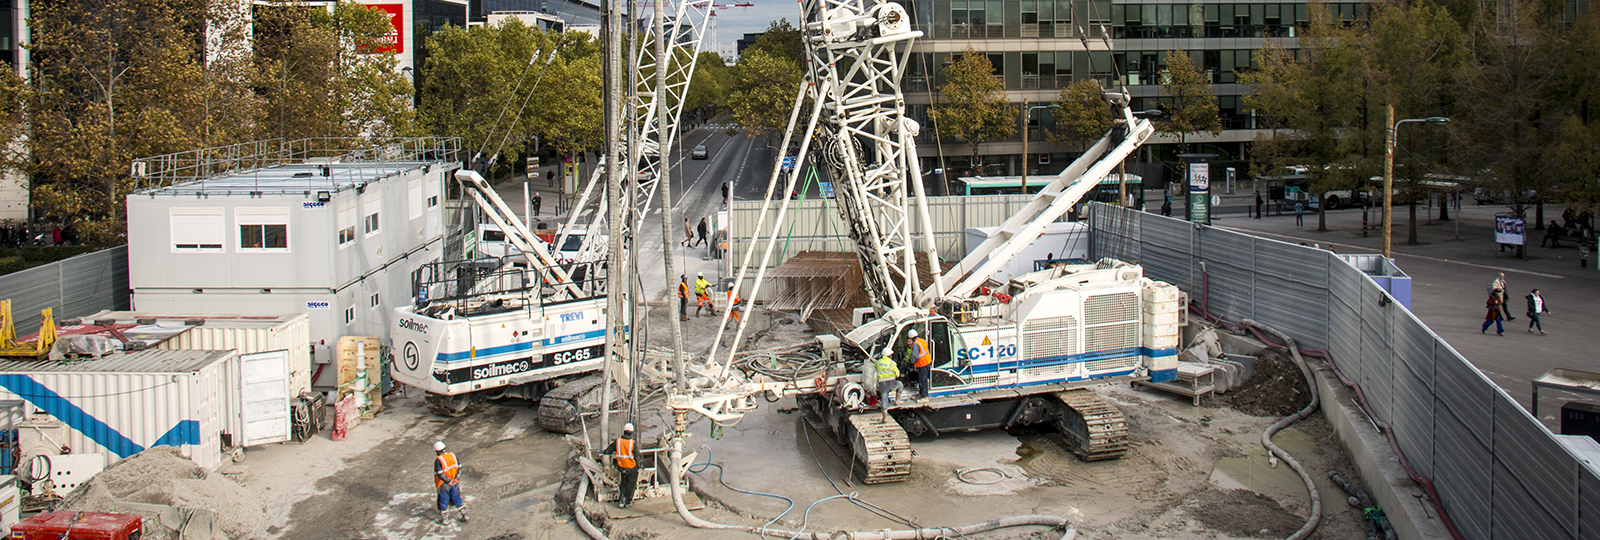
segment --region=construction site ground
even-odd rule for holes
[[[1260,442],[1261,432],[1278,417],[1248,416],[1213,400],[1194,407],[1189,399],[1118,385],[1099,389],[1126,414],[1133,448],[1120,460],[1084,464],[1060,448],[1048,433],[994,430],[913,439],[915,470],[907,482],[869,486],[847,483],[851,464],[800,419],[793,398],[765,404],[713,438],[708,421],[694,422],[686,448],[723,468],[708,467],[693,475],[692,488],[704,507],[696,514],[711,521],[759,526],[778,516],[789,505],[781,500],[738,493],[731,488],[789,497],[796,505],[771,527],[811,531],[901,529],[907,522],[926,527],[962,525],[1015,514],[1050,514],[1072,519],[1083,538],[1282,538],[1301,527],[1311,505],[1302,483],[1285,463],[1272,467]],[[570,513],[573,446],[560,436],[536,428],[533,404],[514,400],[497,403],[462,418],[440,418],[425,411],[419,392],[389,399],[384,412],[351,431],[346,441],[330,441],[325,432],[307,443],[252,448],[226,472],[265,500],[268,514],[258,537],[292,539],[548,539],[584,537]],[[1279,434],[1274,440],[1304,464],[1323,492],[1323,521],[1315,538],[1361,538],[1360,514],[1326,478],[1326,471],[1353,472],[1346,456],[1320,415],[1314,415]],[[690,529],[663,497],[640,501],[624,512],[611,503],[587,503],[591,515],[614,538],[746,538],[751,534]],[[472,521],[438,525],[431,472],[434,440],[446,441],[463,462],[463,491]],[[811,333],[791,315],[758,312],[750,324],[754,347],[809,341]],[[690,352],[702,352],[710,346],[716,319],[692,317],[686,325]],[[648,405],[638,422],[648,449],[670,418],[657,404]],[[1060,538],[1060,533],[1034,527],[998,530],[982,538]],[[841,498],[806,507],[842,491],[887,510],[896,520],[875,515]],[[651,323],[663,323],[668,310],[659,303]],[[670,335],[654,335],[651,344],[670,343]],[[591,444],[604,445],[591,423]],[[1274,384],[1295,384],[1278,377]]]

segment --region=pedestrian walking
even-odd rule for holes
[[[1303,226],[1303,221],[1304,203],[1300,201],[1297,201],[1294,206],[1294,211],[1297,227]]]
[[[1565,233],[1565,229],[1554,220],[1550,220],[1550,223],[1546,230],[1546,233],[1541,243],[1542,248],[1548,243],[1550,248],[1559,248],[1559,240]]]
[[[693,242],[693,229],[688,218],[686,216],[683,223],[684,235],[684,240],[680,242],[680,245],[687,247]]]
[[[703,273],[697,273],[697,279],[694,285],[694,289],[697,300],[696,318],[700,316],[700,312],[702,308],[707,309],[713,317],[716,315],[715,308],[709,295],[711,284],[704,278]]]
[[[930,390],[931,368],[933,356],[932,351],[925,339],[919,338],[917,331],[913,329],[908,332],[907,343],[910,355],[914,359],[913,368],[917,371],[919,390],[917,399],[924,402],[928,399]]]
[[[1492,325],[1496,327],[1497,331],[1497,335],[1503,336],[1504,330],[1503,330],[1501,310],[1503,305],[1500,295],[1491,293],[1486,303],[1487,312],[1485,316],[1485,320],[1481,328],[1480,333],[1486,333],[1487,328]]]
[[[541,214],[542,198],[538,192],[534,192],[531,201],[532,211],[535,216]]]
[[[686,280],[686,275],[680,275],[680,282],[678,285],[678,295],[680,306],[680,321],[687,321],[688,319],[686,312],[688,292],[688,284]]]
[[[1255,191],[1255,219],[1262,219],[1262,212],[1264,201],[1259,191]]]
[[[731,182],[724,182],[721,186],[721,192],[724,204],[730,203],[730,188]]]
[[[622,436],[611,443],[602,454],[611,456],[621,475],[619,483],[620,497],[618,507],[623,508],[630,507],[638,481],[638,467],[637,450],[634,438],[634,427],[631,422],[624,425]]]
[[[709,227],[707,218],[703,218],[698,224],[696,228],[698,236],[695,245],[706,245],[708,238],[708,231]]]
[[[436,455],[433,468],[437,494],[437,505],[440,512],[439,523],[444,525],[451,510],[456,511],[461,522],[467,522],[468,520],[460,490],[459,472],[460,464],[455,454],[447,451],[445,443],[439,441],[433,444]]]
[[[547,170],[546,177],[548,182],[551,187],[555,186],[554,177],[555,179],[555,173],[554,169],[550,169],[552,170]]]
[[[1163,201],[1160,210],[1162,216],[1170,217],[1172,213],[1172,205],[1170,199]]]
[[[1526,296],[1527,304],[1527,308],[1526,315],[1530,318],[1528,331],[1531,333],[1537,328],[1538,333],[1542,335],[1547,334],[1542,328],[1541,315],[1549,313],[1548,307],[1541,295],[1539,289],[1534,289]]]
[[[889,411],[891,406],[891,393],[895,394],[894,401],[898,402],[898,391],[903,386],[899,380],[900,372],[892,357],[892,351],[890,347],[885,347],[882,351],[880,357],[876,362],[877,386],[878,403],[883,412],[883,421],[887,423],[890,419]]]
[[[1516,320],[1510,313],[1506,303],[1508,299],[1507,291],[1508,290],[1504,272],[1498,274],[1498,278],[1490,284],[1490,291],[1491,295],[1497,297],[1500,306],[1503,312],[1504,321]]]

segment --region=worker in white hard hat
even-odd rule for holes
[[[694,283],[694,288],[697,299],[696,317],[699,317],[702,308],[707,309],[712,316],[716,316],[716,311],[709,292],[711,287],[711,283],[704,279],[704,274],[702,272],[697,274],[697,279]]]
[[[876,362],[876,374],[878,402],[883,412],[883,422],[890,421],[891,393],[897,397],[894,401],[898,401],[898,392],[902,386],[898,379],[900,372],[892,356],[892,349],[886,346],[882,349],[880,357]]]
[[[468,521],[459,487],[460,485],[459,477],[460,464],[455,454],[446,450],[445,442],[439,441],[433,445],[437,455],[434,464],[434,473],[437,495],[437,503],[440,513],[439,524],[445,524],[449,514],[453,507],[462,522]]]
[[[630,506],[638,481],[638,468],[637,449],[634,437],[634,427],[631,422],[624,425],[622,435],[604,450],[601,454],[613,456],[613,460],[622,475],[619,484],[620,492],[619,507],[625,508]]]
[[[917,400],[925,403],[929,396],[931,372],[931,365],[933,361],[933,353],[926,340],[918,337],[916,329],[910,329],[907,335],[908,356],[913,359],[913,367],[916,371],[918,376],[918,395]]]

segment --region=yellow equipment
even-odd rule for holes
[[[50,350],[56,338],[56,332],[51,308],[43,308],[42,313],[42,318],[37,339],[33,342],[23,343],[17,343],[11,308],[11,300],[0,300],[0,357],[23,357],[40,358],[45,356]]]

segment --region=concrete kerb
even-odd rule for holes
[[[1424,489],[1410,478],[1394,453],[1387,439],[1366,416],[1357,404],[1355,392],[1342,383],[1325,360],[1308,361],[1322,399],[1321,409],[1324,417],[1343,445],[1370,495],[1388,517],[1401,539],[1449,539],[1450,535],[1428,500]],[[1336,502],[1344,497],[1335,497]]]

